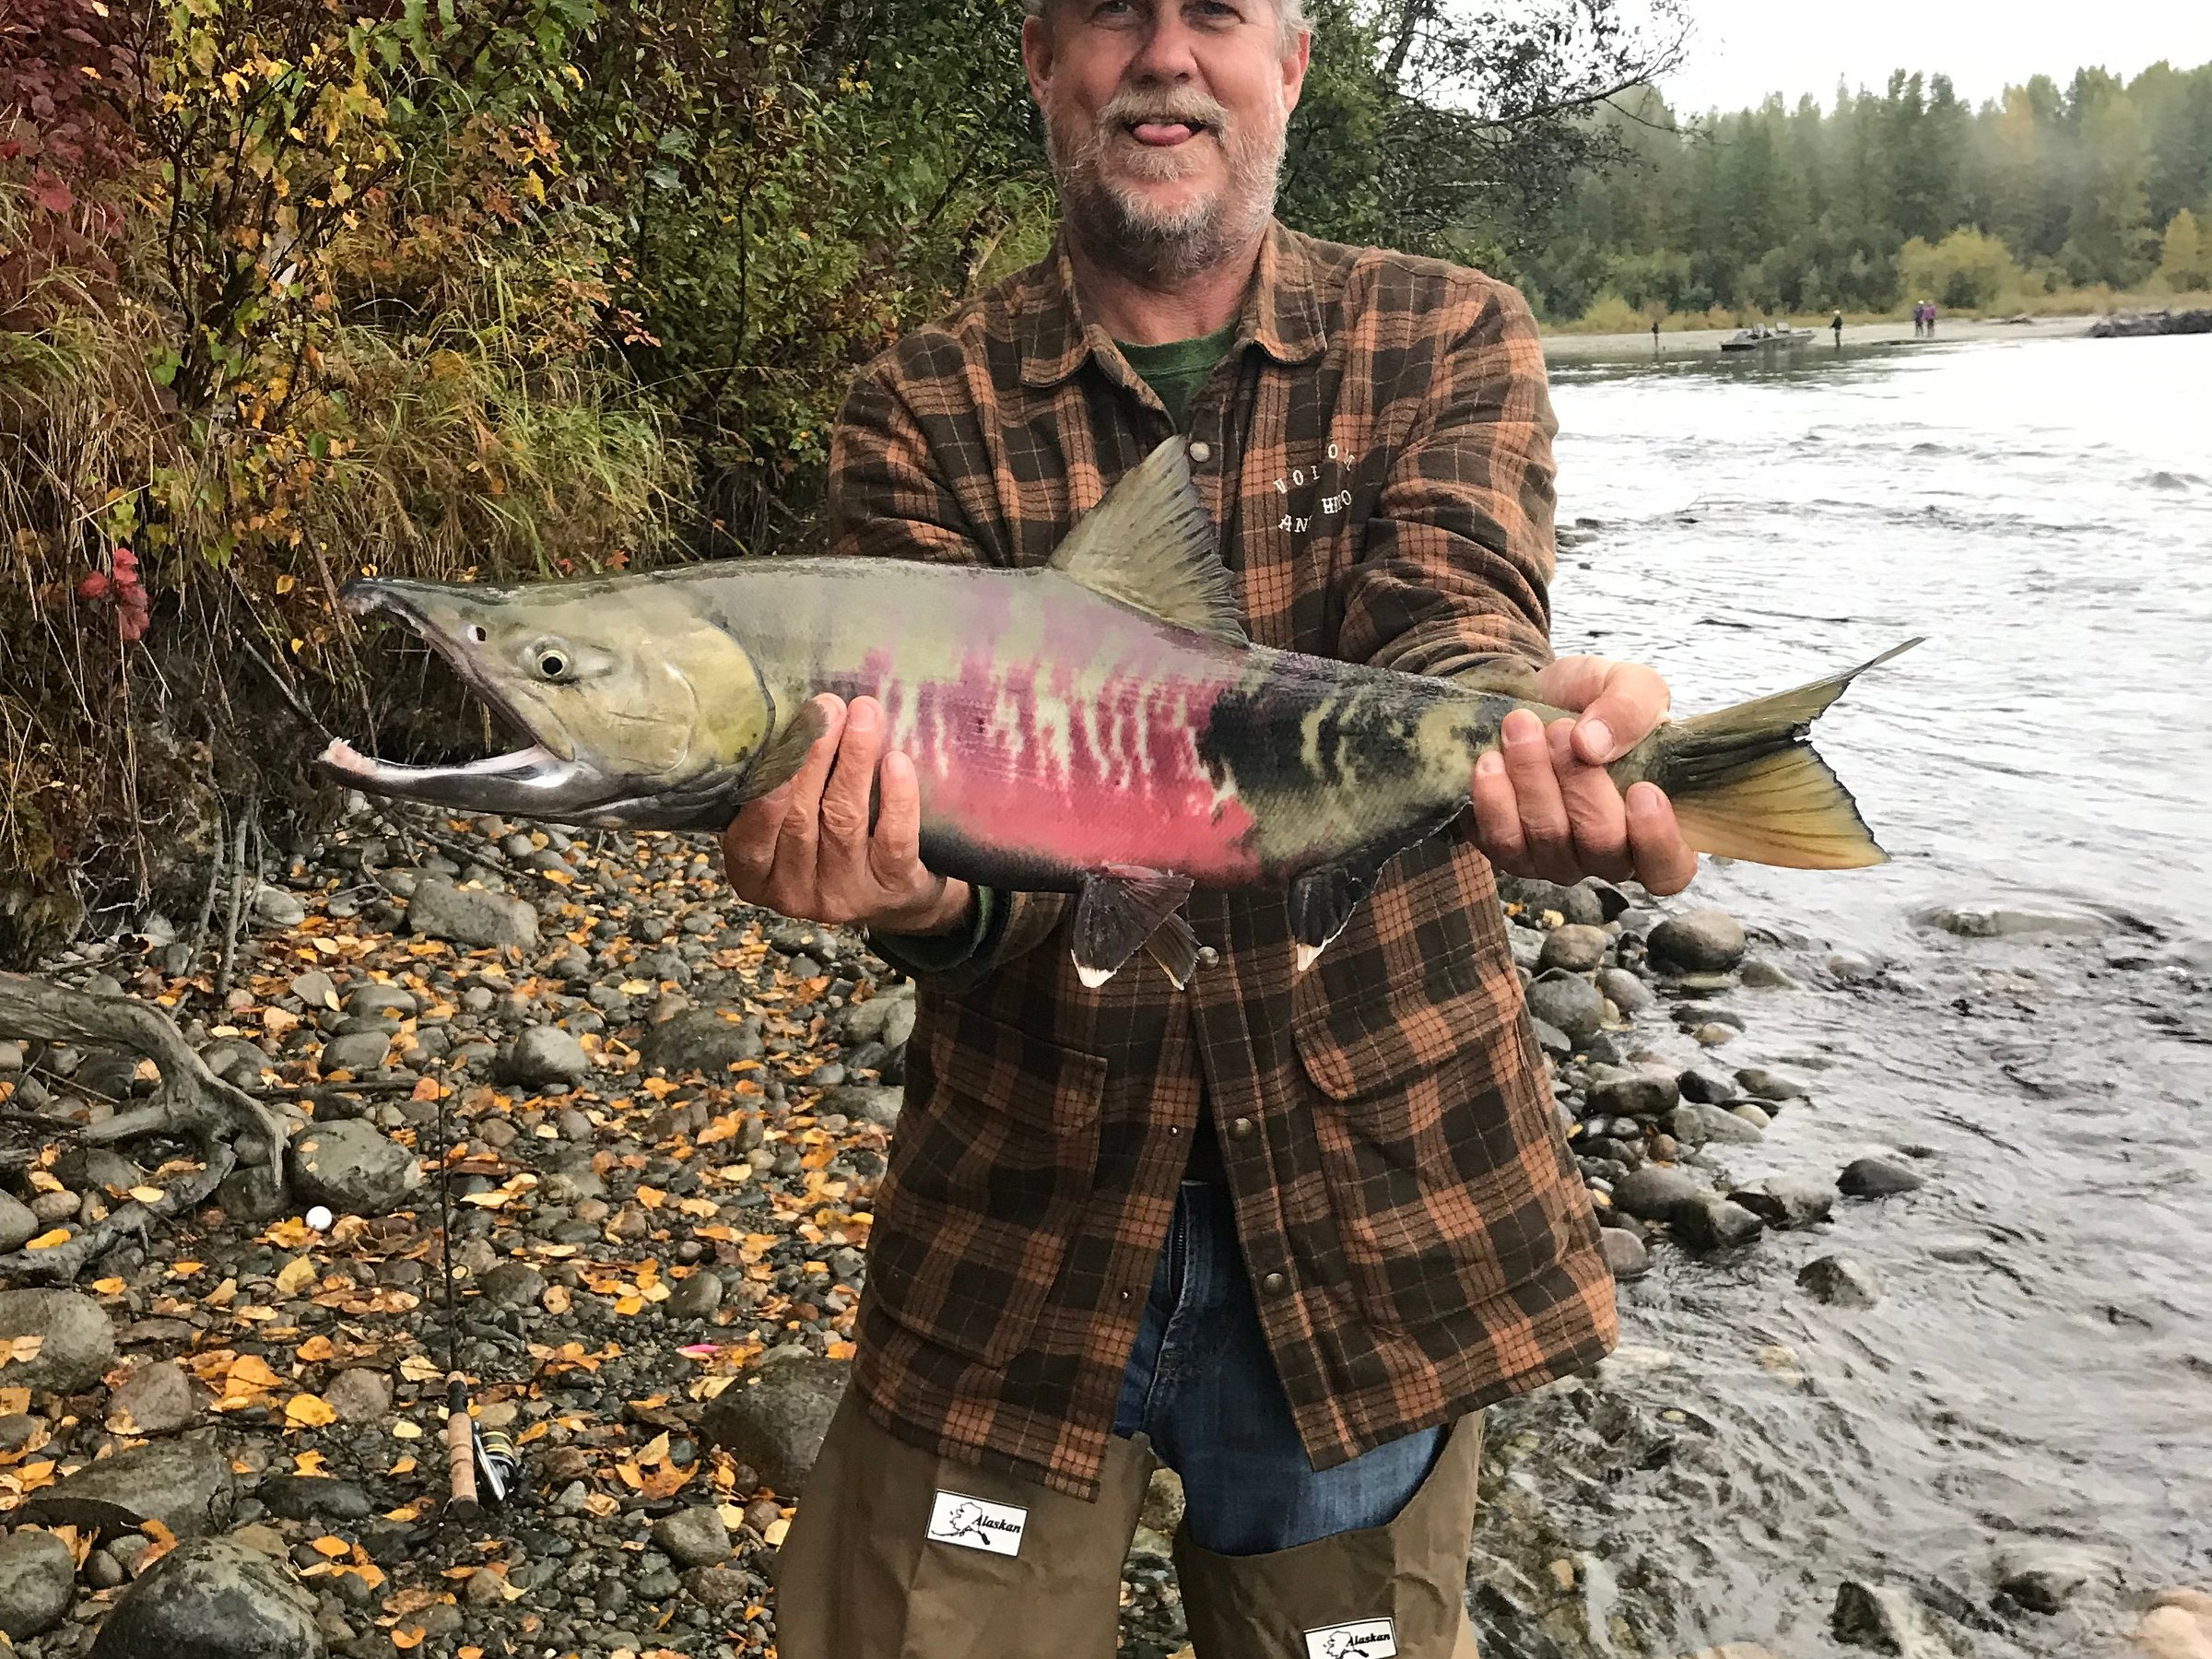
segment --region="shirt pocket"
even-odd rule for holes
[[[1293,1015],[1292,1038],[1311,1085],[1318,1156],[1349,1278],[1363,1317],[1378,1328],[1408,1331],[1466,1313],[1553,1265],[1576,1244],[1573,1203],[1582,1190],[1572,1180],[1512,967],[1471,959],[1454,963],[1443,984],[1416,982],[1349,1003],[1313,1003]]]
[[[1048,1295],[1096,1177],[1106,1059],[1059,1046],[955,1002],[947,1002],[911,1052],[906,1097],[877,1203],[868,1265],[877,1309],[933,1345],[987,1366],[1001,1366],[1021,1348]]]

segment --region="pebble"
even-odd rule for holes
[[[1714,909],[1699,909],[1666,917],[1649,934],[1646,943],[1652,960],[1665,968],[1699,972],[1723,972],[1734,969],[1744,956],[1747,943],[1744,929],[1733,916]]]
[[[1526,1000],[1532,1017],[1555,1028],[1571,1040],[1583,1040],[1594,1035],[1601,1029],[1604,1014],[1604,997],[1589,979],[1555,970],[1541,974],[1527,987]]]
[[[1818,1257],[1805,1265],[1797,1275],[1796,1283],[1810,1295],[1828,1304],[1855,1309],[1870,1308],[1881,1300],[1886,1288],[1880,1277],[1875,1270],[1852,1257],[1839,1254]]]
[[[495,1070],[500,1080],[529,1088],[541,1088],[554,1083],[581,1084],[592,1075],[592,1061],[576,1036],[556,1026],[539,1025],[524,1030],[500,1058]]]
[[[1775,1101],[1806,1099],[1808,1093],[1804,1085],[1790,1077],[1760,1067],[1744,1067],[1735,1073],[1735,1082],[1743,1092],[1756,1099]]]
[[[1676,1207],[1667,1218],[1671,1230],[1691,1247],[1700,1250],[1725,1248],[1752,1241],[1763,1231],[1763,1224],[1755,1213],[1715,1194],[1708,1194],[1694,1201]]]
[[[75,1557],[66,1541],[52,1533],[23,1527],[0,1539],[0,1634],[12,1641],[38,1637],[60,1625],[71,1603],[76,1571]]]
[[[1623,1282],[1641,1277],[1649,1269],[1649,1253],[1643,1241],[1635,1235],[1616,1228],[1601,1228],[1599,1237],[1607,1264],[1615,1278]]]
[[[1668,1129],[1677,1141],[1692,1147],[1711,1143],[1732,1144],[1753,1144],[1763,1138],[1764,1129],[1724,1108],[1687,1101],[1677,1106],[1668,1119]]]
[[[1649,986],[1636,974],[1618,968],[1602,968],[1596,973],[1595,983],[1602,994],[1627,1018],[1652,1008],[1656,999]]]
[[[1771,1229],[1789,1230],[1812,1226],[1830,1218],[1835,1196],[1834,1189],[1818,1181],[1789,1177],[1771,1177],[1757,1185],[1731,1192],[1728,1198],[1759,1215]]]
[[[1612,1196],[1616,1207],[1631,1216],[1649,1221],[1668,1221],[1676,1211],[1710,1196],[1710,1190],[1688,1171],[1669,1164],[1651,1163],[1617,1181]]]
[[[1879,1197],[1912,1191],[1925,1184],[1925,1178],[1914,1171],[1891,1159],[1877,1157],[1865,1157],[1853,1161],[1841,1171],[1837,1180],[1837,1188],[1847,1196]]]
[[[1544,940],[1537,964],[1540,970],[1557,970],[1578,973],[1594,972],[1604,962],[1613,941],[1601,927],[1580,924],[1568,924],[1551,932]]]
[[[689,1568],[718,1565],[728,1559],[733,1550],[727,1527],[717,1509],[697,1505],[675,1512],[654,1524],[650,1535],[653,1544],[680,1565]]]

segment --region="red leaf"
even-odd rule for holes
[[[67,183],[53,175],[42,171],[34,177],[30,191],[32,200],[41,206],[56,214],[67,213],[75,206],[75,197]]]
[[[104,599],[110,596],[112,582],[107,573],[96,571],[88,574],[80,580],[76,591],[80,598],[89,601]]]

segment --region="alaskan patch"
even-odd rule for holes
[[[931,1540],[1011,1557],[1018,1555],[1027,1522],[1027,1510],[1018,1506],[995,1503],[941,1489],[936,1492],[926,1536]],[[1394,1653],[1394,1647],[1381,1652]]]
[[[1308,1659],[1394,1659],[1396,1653],[1394,1621],[1386,1617],[1330,1626],[1303,1632]]]

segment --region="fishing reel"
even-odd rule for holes
[[[519,1448],[512,1437],[502,1430],[481,1429],[470,1414],[465,1380],[457,1372],[449,1376],[446,1436],[451,1486],[451,1512],[463,1517],[504,1505],[522,1489],[524,1472]]]

